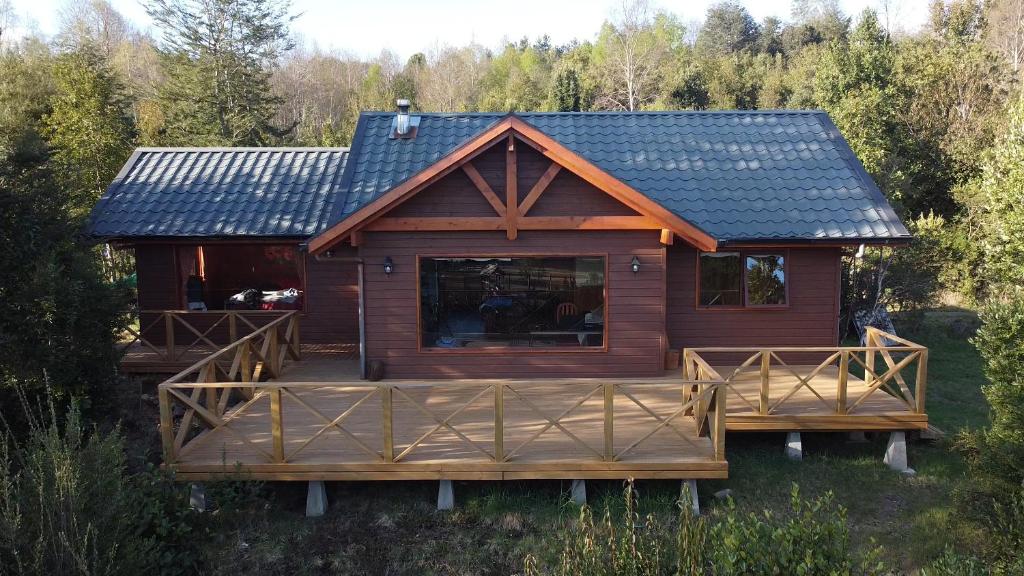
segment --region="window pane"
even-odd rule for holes
[[[481,258],[422,258],[420,262],[421,318],[421,343],[426,348],[541,347],[602,347],[604,342],[604,308],[605,262],[603,257],[487,257]]]
[[[705,306],[737,306],[741,304],[741,263],[739,253],[702,253],[700,257],[700,305]]]
[[[752,306],[761,305],[782,305],[786,304],[784,257],[780,255],[750,255],[746,257],[747,281],[747,303]]]

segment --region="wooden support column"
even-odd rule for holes
[[[280,388],[274,388],[270,391],[271,407],[271,420],[273,447],[273,458],[276,463],[284,463],[283,427],[281,403],[282,393]]]
[[[518,235],[518,224],[519,208],[517,184],[517,160],[515,142],[515,137],[510,133],[507,140],[506,161],[506,204],[507,238],[514,241]]]
[[[175,329],[172,312],[166,311],[162,313],[165,321],[165,360],[172,361],[175,359],[175,340],[174,335]]]
[[[917,412],[921,414],[925,414],[925,404],[927,381],[928,349],[924,348],[918,351],[918,365],[916,373],[915,399]]]
[[[164,463],[171,464],[175,463],[173,421],[170,400],[170,396],[167,390],[161,386],[158,390],[160,418],[160,428],[163,451]]]
[[[849,371],[849,363],[850,351],[843,349],[840,354],[840,360],[838,377],[836,414],[843,415],[847,413],[847,394]],[[865,378],[871,376],[866,373]]]
[[[761,362],[760,373],[761,383],[760,388],[759,411],[760,415],[767,415],[769,412],[769,396],[770,376],[771,350],[761,350]]]
[[[390,386],[382,386],[380,391],[382,395],[382,411],[383,451],[383,457],[386,462],[390,463],[394,462],[394,451],[392,417],[392,401],[393,391]]]
[[[494,385],[494,458],[496,462],[502,462],[505,460],[503,443],[504,437],[503,414],[503,400],[504,384],[499,383]]]
[[[229,343],[233,343],[238,340],[237,325],[237,313],[233,311],[227,312],[228,316],[229,332]]]
[[[615,457],[614,446],[614,383],[607,382],[603,384],[604,404],[604,459],[607,461],[614,461]]]

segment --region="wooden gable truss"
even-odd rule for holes
[[[348,237],[353,245],[360,245],[363,231],[506,231],[508,240],[516,239],[520,230],[661,230],[661,243],[670,245],[676,235],[703,251],[714,251],[718,245],[715,239],[563,146],[517,117],[510,115],[434,164],[372,201],[310,241],[308,250],[316,255]],[[388,212],[445,176],[459,170],[464,173],[495,212],[495,216],[451,217],[389,217]],[[628,216],[530,216],[529,212],[562,169],[568,170],[637,213]],[[505,146],[506,185],[504,203],[472,162],[477,156],[503,141]],[[523,142],[550,160],[550,165],[520,201],[517,170],[517,146]]]

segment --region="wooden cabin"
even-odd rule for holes
[[[839,345],[840,262],[865,244],[905,245],[911,237],[825,112],[791,111],[431,114],[403,111],[361,114],[351,148],[138,149],[93,211],[90,234],[136,253],[140,325],[123,361],[124,370],[177,373],[161,386],[165,460],[187,478],[215,477],[237,462],[259,477],[299,479],[681,477],[724,477],[724,430],[900,430],[924,428],[927,349],[893,335],[871,330],[862,346]]]

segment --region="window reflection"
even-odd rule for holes
[[[421,344],[425,348],[546,347],[601,347],[604,343],[604,317],[605,257],[483,257],[479,258],[420,258],[420,286]]]

